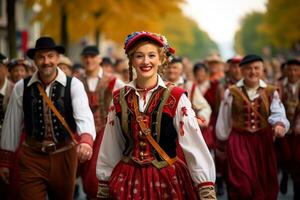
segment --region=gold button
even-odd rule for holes
[[[140,152],[140,156],[143,157],[144,155],[144,153],[142,152]]]
[[[140,130],[139,132],[139,135],[142,136],[143,136],[143,134]]]
[[[141,141],[140,143],[139,143],[141,147],[147,146],[146,145],[146,143]]]
[[[254,116],[254,112],[253,113],[252,111],[251,116]]]
[[[252,128],[253,129],[255,129],[257,127],[253,125]]]
[[[253,120],[252,118],[251,123],[254,123],[254,119]]]

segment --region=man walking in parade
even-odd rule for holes
[[[16,83],[10,99],[5,117],[0,145],[1,149],[0,154],[0,178],[8,182],[10,168],[16,148],[18,147],[23,123],[26,136],[25,141],[21,146],[19,163],[20,167],[20,190],[19,199],[25,199],[36,200],[45,199],[47,195],[51,199],[65,199],[69,200],[73,199],[77,166],[77,160],[84,162],[90,159],[92,154],[93,141],[95,137],[95,130],[93,116],[88,104],[88,99],[82,83],[76,78],[67,77],[57,66],[59,59],[59,54],[64,54],[64,47],[56,45],[53,39],[49,37],[41,37],[36,42],[35,48],[27,50],[27,56],[33,60],[38,70],[30,77]],[[78,133],[78,145],[75,139],[75,133]]]

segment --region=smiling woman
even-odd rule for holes
[[[202,199],[215,199],[214,185],[215,171],[213,160],[206,146],[190,103],[184,91],[180,88],[164,82],[158,73],[159,69],[168,62],[169,56],[175,52],[168,44],[166,38],[160,35],[148,32],[135,32],[128,36],[125,45],[125,51],[129,59],[129,65],[136,70],[137,78],[120,90],[114,93],[113,105],[111,107],[98,158],[96,171],[99,181],[98,198],[123,199],[198,199],[197,195]],[[176,155],[177,142],[182,147],[188,167]]]

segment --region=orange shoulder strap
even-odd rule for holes
[[[39,91],[41,94],[43,98],[52,111],[60,121],[66,129],[69,134],[69,137],[70,135],[72,141],[76,144],[77,144],[77,142],[69,126],[63,117],[58,111],[52,102],[48,97],[45,92],[40,83],[38,83],[38,87]]]
[[[143,117],[140,112],[138,107],[137,96],[135,95],[133,95],[133,103],[136,120],[138,123],[141,129],[141,130],[144,134],[149,142],[153,147],[166,162],[171,166],[176,160],[169,157],[166,152],[162,149],[152,136],[150,128],[144,123],[143,118]]]

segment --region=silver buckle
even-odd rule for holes
[[[54,143],[48,143],[50,144],[46,144],[44,145],[43,143],[41,150],[42,152],[46,153],[50,153],[56,151],[56,144]]]

